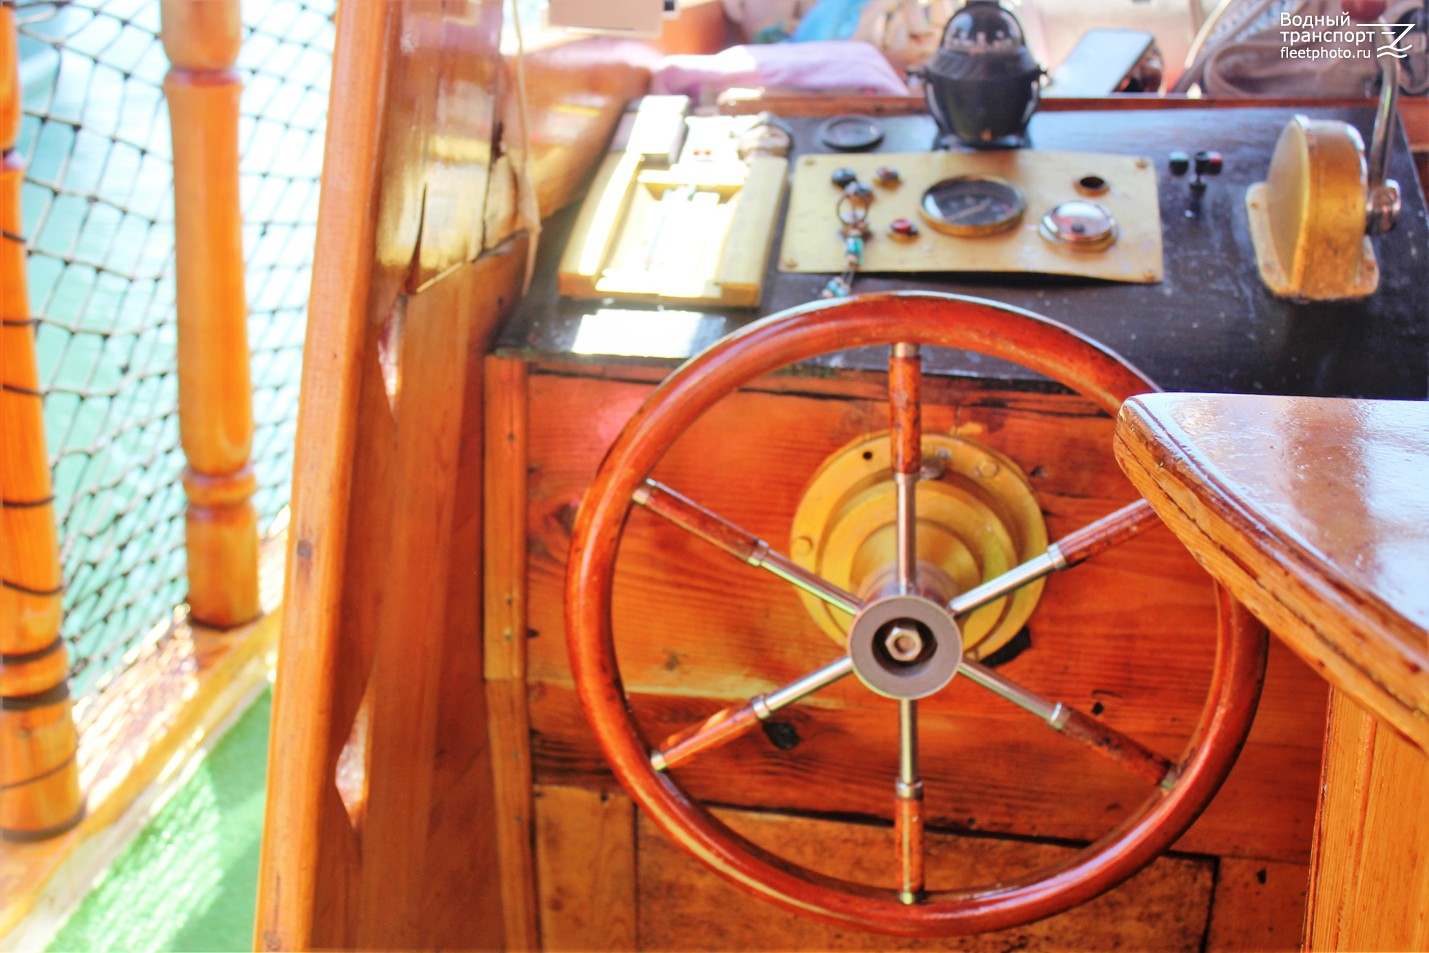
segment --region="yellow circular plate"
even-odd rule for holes
[[[940,598],[948,599],[998,575],[1047,549],[1045,520],[1027,478],[1010,458],[976,441],[950,435],[924,434],[922,445],[926,473],[917,486],[919,582],[931,583]],[[891,476],[889,436],[885,432],[857,439],[827,458],[805,492],[793,520],[790,553],[797,564],[866,599],[875,595],[892,580],[895,566],[895,485]],[[1040,579],[959,619],[965,650],[974,659],[984,657],[1003,645],[1021,629],[1034,609],[1044,585]],[[851,619],[814,597],[801,592],[805,605],[823,630],[842,643]]]

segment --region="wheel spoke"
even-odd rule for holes
[[[921,395],[922,373],[919,348],[917,344],[897,343],[892,346],[889,367],[890,433],[892,470],[896,488],[897,581],[901,593],[915,592],[917,585],[916,546],[916,485],[922,465],[921,442]]]
[[[899,774],[895,787],[895,839],[897,843],[899,898],[904,904],[914,904],[922,897],[924,890],[924,851],[923,788],[918,765],[917,737],[917,701],[908,699],[899,699]]]
[[[1066,536],[1049,546],[1046,552],[1027,561],[991,580],[960,594],[948,603],[947,610],[956,616],[965,614],[1006,595],[1027,584],[1057,571],[1065,570],[1136,536],[1159,523],[1159,518],[1144,499],[1124,507]]]
[[[909,594],[917,591],[916,488],[922,466],[921,403],[922,368],[919,348],[917,344],[897,343],[892,346],[889,365],[889,388],[891,459],[896,491],[897,586],[900,593]],[[899,699],[899,769],[895,789],[895,834],[898,864],[899,899],[906,904],[915,904],[922,896],[924,887],[923,792],[918,763],[917,701],[910,699]]]
[[[1134,774],[1168,789],[1174,784],[1176,777],[1172,762],[1119,731],[1067,704],[1045,698],[979,663],[964,659],[959,667],[959,672],[970,680],[1042,719],[1049,726],[1096,751]]]
[[[658,770],[666,770],[704,751],[720,746],[741,735],[774,713],[840,680],[852,672],[852,660],[846,655],[775,691],[757,696],[741,706],[723,709],[701,722],[669,737],[650,756],[651,764]]]
[[[786,556],[771,549],[765,541],[654,480],[648,479],[634,492],[633,501],[654,513],[715,545],[748,564],[765,570],[839,609],[854,615],[862,608],[861,602],[853,595],[799,566]]]

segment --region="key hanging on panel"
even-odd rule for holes
[[[873,236],[868,221],[868,211],[873,198],[873,189],[855,178],[845,181],[842,186],[843,192],[836,207],[836,213],[841,223],[840,230],[845,252],[845,269],[842,274],[829,279],[821,293],[822,298],[837,298],[850,296],[857,269],[861,266],[866,242]]]

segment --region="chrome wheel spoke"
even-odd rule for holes
[[[1066,536],[1049,546],[1046,552],[1019,565],[997,577],[958,595],[948,603],[947,610],[955,616],[963,615],[1006,595],[1025,585],[1057,571],[1065,570],[1128,540],[1159,524],[1159,519],[1147,501],[1141,500],[1124,507]]]
[[[774,713],[840,680],[852,672],[852,661],[846,655],[774,691],[757,696],[741,706],[723,709],[701,722],[669,737],[650,756],[651,764],[658,770],[666,770],[704,751],[718,747],[742,735]]]
[[[786,556],[771,549],[765,541],[652,479],[648,479],[634,492],[634,502],[674,524],[702,538],[748,564],[765,570],[823,601],[851,614],[857,613],[863,605],[856,597],[837,586],[799,566]]]
[[[924,894],[924,849],[923,788],[918,765],[917,738],[917,701],[902,698],[899,702],[899,770],[895,790],[895,836],[897,851],[899,898],[904,904],[915,904]]]
[[[922,466],[921,400],[922,370],[920,349],[917,344],[897,343],[892,346],[889,363],[890,453],[896,496],[897,587],[902,595],[914,594],[918,588],[916,488]],[[900,902],[916,904],[924,893],[924,853],[923,790],[918,761],[918,701],[903,697],[898,701],[899,731],[898,777],[895,786],[895,834]]]
[[[1047,699],[979,663],[964,659],[959,666],[959,673],[975,683],[1035,715],[1060,733],[1090,748],[1134,774],[1168,789],[1174,784],[1176,777],[1175,765],[1168,759],[1152,751],[1123,733],[1063,702]]]

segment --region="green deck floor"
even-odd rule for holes
[[[260,841],[263,816],[271,690],[266,690],[218,742],[185,783],[117,859],[50,944],[50,951],[225,951],[251,950]]]

